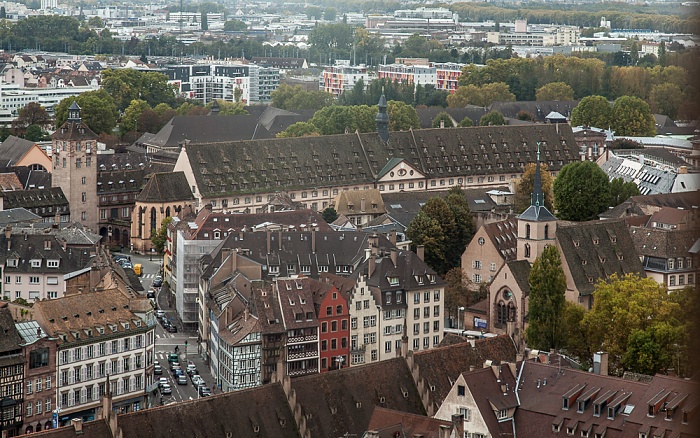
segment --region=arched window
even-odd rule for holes
[[[525,244],[525,255],[523,255],[527,258],[531,256],[531,251],[530,246],[529,244]]]
[[[150,226],[150,230],[148,231],[156,230],[158,229],[157,225],[156,212],[156,208],[152,206],[151,211]]]
[[[42,430],[42,425],[39,421],[39,424],[38,422],[35,428],[35,431],[38,432]]]
[[[507,320],[510,321],[515,321],[516,313],[516,311],[515,306],[513,302],[510,302],[508,305]]]
[[[48,422],[47,420],[44,426],[44,430],[47,430],[52,428],[52,423],[50,419]]]
[[[544,230],[544,238],[547,239],[549,238],[549,225],[545,225]]]
[[[529,239],[530,239],[531,231],[530,225],[528,223],[526,226],[526,238]]]
[[[25,430],[25,434],[29,434],[33,432],[33,428],[30,424],[29,426],[27,426]]]
[[[507,308],[504,302],[500,300],[497,306],[497,324],[502,325],[506,323],[507,321]]]
[[[166,210],[165,215],[166,213],[166,217],[170,217],[171,216],[170,207],[167,207]]]

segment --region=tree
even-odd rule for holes
[[[332,102],[333,97],[330,93],[319,91],[305,91],[300,85],[290,86],[286,84],[282,84],[279,88],[271,93],[272,102],[272,106],[282,109],[289,110],[317,110],[329,106]]]
[[[463,276],[463,270],[459,267],[455,267],[447,272],[444,277],[445,284],[444,303],[445,315],[453,315],[457,313],[457,309],[460,307],[469,305],[469,296],[470,292],[466,286]],[[464,323],[459,325],[464,327]]]
[[[506,125],[506,122],[503,116],[500,112],[496,110],[492,110],[480,118],[480,126],[489,126]]]
[[[573,100],[574,96],[574,91],[571,86],[563,82],[551,82],[537,89],[536,94],[536,101],[562,101]]]
[[[46,110],[37,102],[30,102],[19,110],[18,117],[12,122],[13,128],[17,134],[21,136],[25,134],[28,128],[33,125],[39,127],[39,131],[41,131],[41,126],[49,124],[51,119]]]
[[[68,113],[68,109],[74,101],[80,106],[82,121],[93,131],[98,134],[103,133],[111,134],[115,128],[119,114],[113,98],[106,90],[102,89],[83,93],[77,96],[74,96],[63,99],[54,109],[55,119],[55,126],[57,130],[67,119]]]
[[[217,103],[219,106],[219,115],[247,115],[248,113],[243,104],[239,102],[230,102],[222,100],[218,101],[217,99]],[[205,106],[210,110],[213,105],[214,101],[212,101]]]
[[[624,149],[644,149],[644,146],[638,142],[627,138],[617,138],[612,142],[608,148],[611,150]]]
[[[144,111],[150,109],[149,105],[143,100],[138,100],[134,99],[131,103],[125,110],[120,122],[119,129],[123,138],[127,133],[134,132],[145,132],[144,128],[138,126],[138,119]]]
[[[233,19],[233,20],[226,21],[224,24],[224,31],[246,31],[248,27],[246,23],[242,21],[237,19]]]
[[[472,120],[467,116],[465,116],[460,122],[458,125],[460,127],[469,127],[474,126],[474,124]]]
[[[206,12],[201,12],[200,26],[202,31],[207,31],[208,29],[208,16]]]
[[[414,107],[403,102],[391,100],[387,102],[387,112],[389,116],[389,131],[403,131],[411,129],[421,129],[420,120]]]
[[[661,41],[659,45],[658,52],[658,62],[660,66],[665,66],[667,63],[667,56],[665,42]]]
[[[307,136],[316,136],[320,135],[317,128],[311,123],[307,122],[296,122],[283,131],[278,133],[275,137],[279,138],[302,137]]]
[[[489,106],[495,101],[515,101],[515,95],[511,93],[508,84],[501,82],[496,82],[479,86],[471,84],[458,87],[454,93],[447,97],[448,106],[453,107],[464,107],[468,105],[473,105],[485,107]]]
[[[596,163],[588,161],[570,163],[564,166],[553,183],[554,203],[558,219],[573,221],[596,220],[598,215],[607,209],[610,198],[609,181],[607,175]]]
[[[669,294],[664,285],[658,283],[652,278],[642,278],[634,274],[628,274],[621,277],[613,274],[609,279],[597,282],[593,295],[593,307],[584,317],[582,323],[587,333],[591,351],[606,351],[609,355],[609,366],[611,374],[620,375],[626,370],[643,373],[654,374],[670,366],[670,358],[674,356],[675,345],[684,345],[684,332],[690,322],[685,315],[679,299],[682,292]]]
[[[120,111],[124,111],[130,104],[134,100],[145,100],[151,107],[161,103],[165,103],[171,106],[175,105],[175,91],[174,86],[168,84],[168,77],[162,73],[151,71],[141,71],[130,69],[120,69],[116,70],[109,69],[102,71],[102,88],[113,98],[116,105]]]
[[[621,178],[614,178],[609,185],[610,195],[608,205],[610,207],[615,207],[633,196],[639,196],[640,192],[638,186],[632,181],[626,181]]]
[[[585,126],[606,129],[612,125],[612,108],[606,98],[602,96],[587,96],[582,99],[572,111],[571,118],[571,122],[572,126]]]
[[[162,220],[160,228],[157,230],[152,230],[151,237],[151,242],[153,246],[158,253],[162,253],[164,250],[165,244],[167,240],[167,229],[168,225],[172,222],[172,217],[168,216]]]
[[[529,279],[530,288],[529,297],[529,325],[526,331],[525,335],[529,348],[545,350],[562,348],[566,340],[563,330],[564,324],[564,313],[566,285],[566,279],[561,263],[561,258],[557,246],[550,245],[545,247],[542,253],[534,262],[531,269]]]
[[[413,244],[414,248],[418,245],[424,245],[425,262],[439,274],[444,267],[445,257],[443,249],[443,245],[445,238],[443,231],[438,221],[432,218],[421,209],[410,223],[406,230],[406,234]]]
[[[376,131],[376,124],[375,119],[377,112],[376,107],[370,107],[365,105],[355,106],[341,106],[335,105],[319,109],[309,121],[312,124],[316,127],[321,135],[327,135],[340,134],[346,131],[353,132],[357,130],[360,132],[369,132]]]
[[[588,334],[584,327],[583,322],[586,312],[583,306],[573,303],[567,300],[564,305],[563,318],[563,332],[565,336],[565,350],[572,356],[579,359],[585,365],[589,365],[592,357],[591,344],[588,338]]]
[[[449,191],[445,199],[454,219],[454,230],[445,230],[446,235],[449,239],[445,249],[449,269],[458,267],[461,260],[462,255],[473,236],[475,231],[475,224],[465,196],[459,186],[453,186]]]
[[[336,19],[337,12],[335,8],[331,7],[327,7],[324,11],[323,16],[324,20],[329,21],[335,21]]]
[[[676,119],[679,110],[684,101],[684,95],[679,85],[672,83],[665,83],[652,86],[649,96],[649,103],[652,111],[657,114],[662,114],[667,116],[672,119]]]
[[[516,117],[518,120],[529,121],[534,121],[535,119],[533,115],[529,112],[524,110],[522,110],[517,113]]]
[[[45,137],[45,135],[41,127],[41,126],[34,124],[27,126],[24,136],[25,139],[30,141],[34,141],[34,142],[43,140]]]
[[[517,183],[514,201],[514,211],[519,214],[525,211],[531,204],[532,198],[532,194],[534,190],[534,177],[536,170],[536,163],[527,163],[524,169],[524,172],[519,182]],[[549,171],[546,163],[540,163],[540,169],[542,190],[544,195],[544,205],[550,212],[554,211],[553,206],[553,194],[552,187],[554,179]]]
[[[322,211],[322,216],[325,222],[330,223],[334,222],[338,218],[338,214],[336,210],[332,207],[328,207]]]
[[[105,26],[104,22],[101,17],[96,16],[93,16],[88,19],[87,23],[89,27],[94,28],[104,28]]]
[[[649,105],[641,99],[633,96],[622,96],[615,100],[612,110],[612,124],[615,134],[619,136],[656,136],[655,120],[651,112]]]
[[[432,123],[432,127],[435,128],[439,128],[441,125],[441,121],[444,125],[444,127],[454,127],[454,123],[451,117],[448,113],[443,111],[438,114],[437,115],[433,120]]]

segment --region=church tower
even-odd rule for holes
[[[531,195],[531,204],[518,218],[518,227],[517,260],[526,260],[533,263],[538,256],[542,253],[546,245],[554,244],[556,229],[556,217],[545,207],[544,198],[544,194],[542,190],[540,163],[540,143],[538,143],[536,169],[534,178],[533,191]]]
[[[53,162],[52,187],[60,187],[69,202],[71,222],[79,222],[97,234],[98,215],[97,180],[97,135],[82,121],[80,108],[75,101],[68,109],[68,117],[65,123],[51,135],[52,141],[52,158]]]
[[[389,116],[387,112],[387,102],[384,94],[384,90],[382,88],[382,93],[380,99],[378,103],[378,107],[379,111],[375,119],[377,126],[377,131],[382,141],[386,143],[389,139]]]

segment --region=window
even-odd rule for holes
[[[415,308],[414,311],[414,319],[420,319],[420,308]]]
[[[327,340],[322,340],[321,343],[321,350],[323,351],[327,351]]]
[[[472,266],[473,264],[473,269],[481,269],[481,261],[477,260],[473,260]]]
[[[15,280],[15,284],[21,284],[22,277],[20,276],[16,276]]]
[[[41,392],[42,390],[42,379],[40,378],[39,377],[36,381],[36,390],[37,392]]]
[[[461,396],[465,396],[466,392],[466,387],[463,385],[458,385],[458,394],[456,395]],[[466,414],[465,416],[465,421],[466,419]],[[466,409],[467,411],[469,410],[467,409]]]
[[[48,260],[47,263],[47,267],[52,268],[58,268],[59,266],[59,260]],[[57,277],[49,277],[48,281],[47,279],[47,284],[58,284],[57,279]],[[55,283],[51,283],[52,279],[56,279],[56,281]]]
[[[386,292],[385,297],[386,304],[391,304],[392,301],[391,296],[391,292]]]
[[[326,309],[326,315],[328,316],[332,315],[332,308],[331,306],[327,306]]]
[[[440,301],[440,290],[435,290],[433,293],[433,298],[435,302]]]
[[[440,324],[439,320],[433,322],[433,331],[440,331]]]
[[[33,382],[32,380],[28,380],[26,384],[27,387],[26,392],[28,394],[32,394],[33,392]]]
[[[52,380],[51,376],[47,376],[46,379],[46,388],[47,390],[51,389],[52,385]]]
[[[356,304],[356,310],[361,310],[362,306],[362,302],[361,301],[357,301]]]
[[[390,341],[386,341],[385,344],[385,352],[389,353],[390,352],[392,351],[392,342]]]
[[[472,277],[472,281],[475,283],[481,283],[482,279],[480,274],[473,274]]]
[[[30,279],[29,283],[35,285],[40,284],[40,277],[38,276],[30,276]]]
[[[430,316],[430,308],[431,307],[427,306],[423,308],[423,317],[425,318],[429,318]]]
[[[369,309],[369,300],[364,300],[363,303],[363,308],[365,309]]]
[[[430,342],[430,338],[428,337],[424,337],[423,340],[423,348],[429,348]]]
[[[676,277],[675,275],[671,275],[670,277],[669,275],[669,285],[671,286],[675,286],[676,284]]]
[[[337,305],[336,308],[336,314],[339,315],[343,313],[343,310],[342,305]]]
[[[491,262],[490,265],[490,270],[491,272],[495,272],[496,270],[496,264],[495,262]]]
[[[419,304],[420,302],[421,293],[420,292],[416,292],[415,294],[414,292],[414,304]]]
[[[357,329],[357,319],[358,318],[355,317],[351,318],[351,329]]]
[[[336,332],[338,330],[337,327],[337,321],[332,321],[331,324],[331,332]]]

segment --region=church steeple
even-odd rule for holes
[[[541,182],[540,159],[540,141],[537,144],[537,156],[536,169],[534,179],[533,188],[533,192],[531,196],[531,204],[538,207],[544,204],[544,198],[542,190]]]
[[[389,132],[388,128],[389,120],[389,116],[387,112],[387,102],[384,94],[384,90],[382,87],[382,93],[379,100],[378,105],[379,112],[376,117],[377,129],[378,134],[382,140],[386,143],[389,139]]]

